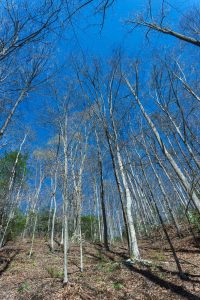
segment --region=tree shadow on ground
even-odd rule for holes
[[[162,272],[168,274],[172,275],[176,275],[179,276],[179,272],[177,271],[171,271],[166,269],[161,266],[157,266],[157,269]],[[194,277],[200,278],[200,275],[198,274],[191,274],[187,272],[186,275],[189,276],[187,279],[185,279],[185,281],[189,281],[195,283],[200,283],[200,281],[198,280],[194,280],[190,278],[189,277],[191,277],[196,278]]]
[[[186,264],[191,265],[195,267],[199,268],[199,265],[192,263],[189,261],[182,258],[179,258],[179,260],[183,263],[181,264]],[[200,274],[199,275],[200,277]]]
[[[195,254],[195,253],[199,254],[200,253],[200,249],[190,249],[178,248],[177,247],[176,252],[185,253],[191,253]],[[156,247],[151,247],[150,250],[159,251],[163,250],[161,251],[166,252],[171,252],[171,249],[167,248],[161,248],[163,249]],[[148,247],[144,247],[141,249],[145,250],[149,250],[149,248]]]
[[[155,284],[161,286],[159,287],[165,288],[180,296],[184,297],[189,300],[200,300],[200,297],[194,294],[182,287],[178,285],[163,279],[151,272],[150,268],[145,270],[137,267],[125,261],[124,260],[128,260],[128,256],[124,253],[110,250],[111,251],[107,252],[104,249],[103,254],[109,258],[110,258],[110,254],[109,253],[111,253],[119,257],[123,258],[123,263],[123,265],[127,267],[129,270],[133,272],[141,275]],[[158,268],[161,272],[166,273],[173,275],[178,275],[178,271],[172,271],[172,272],[167,270],[162,267],[158,267]],[[183,281],[185,281],[193,282],[194,283],[199,283],[200,281],[198,280],[194,280],[189,278]],[[194,277],[199,277],[199,275],[196,275],[188,274],[189,276]],[[100,247],[103,249],[103,245],[97,245]]]
[[[143,276],[152,282],[158,285],[163,288],[169,289],[170,290],[174,293],[180,296],[184,297],[189,300],[200,300],[200,297],[188,291],[182,287],[171,282],[165,280],[152,273],[150,270],[146,270],[140,269],[136,267],[125,262],[124,261],[124,265],[131,271],[135,273],[139,274]]]
[[[97,261],[101,261],[101,257],[98,256],[94,254],[89,252],[90,251],[85,251],[85,255],[88,255]]]
[[[20,250],[18,249],[12,250],[14,249],[6,249],[5,251],[1,251],[0,256],[0,275],[1,277],[3,273],[7,270],[11,263],[13,261],[17,254],[19,254]],[[6,253],[3,253],[4,252]]]

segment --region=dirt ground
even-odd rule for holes
[[[0,250],[0,300],[26,300],[30,299],[35,300],[54,300],[65,299],[69,300],[80,299],[111,299],[138,300],[142,299],[149,300],[187,299],[194,300],[200,299],[200,249],[195,246],[192,237],[185,237],[187,238],[173,240],[183,269],[187,274],[188,278],[185,281],[179,278],[171,252],[167,244],[161,239],[158,241],[140,241],[141,254],[143,259],[151,261],[151,265],[141,264],[137,263],[131,264],[127,262],[127,251],[124,245],[118,245],[111,247],[111,252],[105,252],[99,244],[84,243],[84,272],[81,273],[79,267],[79,246],[71,245],[68,264],[69,268],[69,284],[63,288],[62,284],[62,263],[63,254],[61,250],[58,246],[54,253],[51,252],[47,242],[42,239],[36,239],[34,245],[33,254],[30,259],[28,255],[31,245],[29,241],[12,243],[8,243],[4,248]]]

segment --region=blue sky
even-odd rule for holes
[[[72,32],[72,44],[73,50],[75,44],[78,50],[80,44],[84,52],[92,56],[100,55],[104,57],[111,54],[112,48],[121,47],[129,53],[134,52],[136,53],[140,51],[144,42],[144,36],[141,29],[138,29],[131,33],[129,33],[129,27],[125,25],[125,21],[130,17],[138,13],[145,12],[147,0],[118,0],[112,8],[108,11],[103,29],[100,35],[99,31],[99,27],[92,24],[98,23],[97,18],[87,18],[86,23],[85,22],[78,23],[79,18],[78,17],[73,21],[75,32],[78,37],[78,44]],[[195,0],[167,0],[169,10],[167,14],[167,21],[177,27],[177,22],[181,16],[189,7],[198,2]],[[152,0],[152,4],[154,15],[156,16],[160,10],[161,0]],[[152,42],[158,42],[158,33],[157,36]],[[161,40],[165,42],[166,37],[161,36]],[[64,44],[62,44],[63,50],[67,50]],[[79,15],[84,17],[83,13]]]
[[[93,24],[98,23],[98,17],[92,17],[88,12],[88,8],[81,12],[73,21],[73,28],[69,27],[62,39],[58,41],[55,51],[54,59],[59,63],[67,62],[70,54],[77,55],[77,57],[85,56],[89,62],[95,57],[99,57],[105,62],[112,54],[113,50],[120,47],[124,56],[130,56],[133,60],[137,57],[141,57],[145,68],[144,72],[148,73],[151,63],[151,54],[162,51],[166,51],[167,48],[172,48],[176,42],[174,38],[165,36],[161,34],[153,32],[150,33],[150,43],[145,38],[145,31],[140,28],[130,33],[129,27],[123,23],[129,16],[134,15],[138,12],[144,12],[147,1],[143,0],[117,0],[114,5],[107,13],[103,29],[100,34],[100,27]],[[30,127],[37,132],[35,142],[35,147],[45,145],[52,133],[47,129],[42,128],[40,123],[41,119],[41,115],[37,115],[40,111],[44,99],[41,95],[33,94],[31,103],[26,102],[22,105],[21,110],[24,114],[23,122],[28,123]],[[167,20],[175,29],[178,28],[178,21],[181,17],[183,12],[187,11],[188,7],[196,3],[196,0],[169,0],[169,10],[167,14]],[[152,0],[154,15],[156,16],[160,9],[161,0]]]

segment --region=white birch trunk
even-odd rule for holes
[[[160,136],[160,135],[157,130],[157,129],[149,116],[146,112],[137,95],[135,91],[131,85],[127,78],[125,78],[125,80],[131,92],[135,98],[144,116],[152,130],[164,154],[165,155],[172,166],[174,170],[178,176],[182,183],[189,196],[190,196],[199,212],[200,212],[200,201],[197,195],[193,189],[193,188],[175,161],[171,155],[168,151],[166,147],[164,142]]]
[[[64,160],[64,168],[63,189],[63,236],[64,256],[63,265],[64,263],[63,268],[64,274],[63,283],[64,285],[68,283],[68,248],[69,244],[68,231],[68,181],[67,183],[68,177],[68,159],[67,142],[68,140],[67,137],[68,119],[67,110],[65,113],[65,117],[64,124],[60,124],[61,133],[61,137],[63,142]]]
[[[123,165],[120,153],[118,147],[117,148],[117,156],[120,172],[122,177],[122,181],[124,186],[126,197],[126,208],[127,220],[129,229],[130,241],[130,254],[131,258],[140,259],[140,255],[137,241],[132,214],[132,202],[131,195],[125,173],[123,169]]]
[[[51,249],[54,250],[54,232],[55,224],[56,212],[57,208],[56,197],[57,181],[57,171],[56,169],[54,180],[53,195],[53,208],[54,206],[53,211],[52,221],[51,232],[51,239],[50,246],[51,244]]]

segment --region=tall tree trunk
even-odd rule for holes
[[[68,177],[68,162],[67,139],[68,118],[68,113],[66,110],[65,115],[65,117],[64,124],[60,124],[61,136],[63,142],[64,162],[64,166],[63,187],[63,238],[64,254],[64,258],[63,262],[64,266],[63,265],[64,272],[63,285],[66,285],[68,282],[68,249],[69,245],[68,228],[68,181],[67,183]]]
[[[155,168],[151,158],[150,154],[148,150],[148,148],[145,142],[144,137],[143,138],[143,144],[145,148],[145,150],[147,154],[151,167],[156,178],[164,200],[168,211],[174,224],[175,225],[178,237],[181,237],[181,232],[180,227],[178,223],[178,221],[175,214],[174,213],[167,195],[163,186],[160,178]]]
[[[145,172],[143,168],[142,164],[141,162],[142,171],[150,193],[152,201],[153,201],[154,205],[155,208],[159,219],[165,235],[171,249],[176,265],[179,272],[179,274],[181,278],[185,278],[185,274],[183,272],[178,258],[174,247],[168,233],[162,217],[160,213],[159,209],[156,202],[151,188]]]
[[[198,196],[189,182],[175,161],[172,156],[168,151],[167,148],[156,127],[149,116],[146,112],[143,106],[138,97],[136,92],[132,86],[131,85],[127,78],[125,78],[125,80],[131,92],[135,98],[141,110],[143,115],[147,121],[155,136],[160,146],[163,153],[166,157],[170,163],[180,180],[188,194],[191,198],[199,212],[200,212],[200,200]]]
[[[130,257],[133,258],[140,259],[140,255],[137,241],[132,214],[132,202],[131,195],[127,180],[126,181],[126,176],[123,167],[122,159],[119,150],[118,146],[117,149],[117,157],[120,171],[122,178],[122,180],[124,187],[126,198],[126,208],[127,222],[129,230],[129,234],[130,250]]]
[[[107,141],[109,146],[109,149],[111,157],[112,162],[113,170],[118,191],[121,205],[122,208],[123,218],[125,226],[126,237],[127,239],[129,249],[130,251],[129,229],[128,228],[127,220],[127,216],[126,214],[124,202],[125,202],[124,196],[120,181],[119,174],[116,164],[114,156],[114,154],[110,139],[109,134],[107,130],[107,128],[105,128],[105,132]]]
[[[56,200],[56,196],[57,182],[57,170],[56,170],[54,178],[54,186],[52,183],[53,192],[52,190],[53,194],[52,196],[53,200],[53,213],[51,227],[51,239],[50,243],[52,251],[54,250],[54,234],[55,222],[57,206]]]
[[[104,241],[104,246],[106,250],[109,250],[108,237],[107,219],[106,213],[105,200],[104,186],[103,173],[102,157],[97,134],[96,133],[96,137],[98,152],[98,162],[100,177],[100,189],[101,205],[102,211],[103,223]]]

